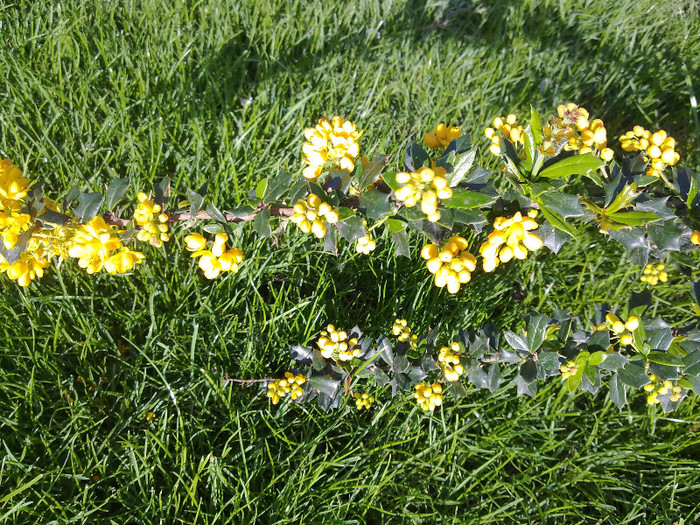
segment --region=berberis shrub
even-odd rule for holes
[[[565,243],[590,229],[621,245],[648,289],[631,295],[627,304],[600,305],[592,319],[580,319],[558,309],[553,316],[532,312],[521,332],[504,331],[490,323],[478,329],[450,325],[418,335],[405,319],[397,319],[390,335],[376,335],[376,327],[338,327],[331,318],[310,346],[293,345],[290,352],[296,367],[279,379],[258,379],[270,402],[316,403],[324,410],[334,409],[351,399],[359,410],[370,410],[374,403],[410,392],[426,413],[466,393],[464,382],[495,392],[507,378],[516,385],[518,395],[535,395],[540,381],[562,381],[570,393],[581,389],[594,394],[603,388],[620,409],[636,391],[644,391],[648,403],[672,412],[691,392],[700,393],[700,330],[696,325],[676,326],[650,314],[654,287],[667,282],[672,261],[699,311],[700,283],[695,282],[700,241],[700,176],[681,166],[675,140],[664,131],[637,126],[612,142],[603,122],[575,103],[560,105],[552,116],[542,117],[534,108],[525,119],[512,114],[495,118],[485,133],[489,152],[502,161],[495,172],[475,165],[477,148],[461,127],[439,124],[419,142],[410,143],[400,165],[371,147],[371,135],[338,115],[304,131],[303,161],[298,175],[282,172],[259,182],[240,206],[226,211],[206,199],[206,186],[176,196],[167,176],[149,192],[133,187],[127,179],[113,178],[105,193],[70,190],[62,202],[55,202],[6,158],[0,165],[0,271],[23,287],[32,287],[53,266],[73,258],[87,273],[127,274],[148,263],[150,250],[171,250],[171,235],[183,235],[185,247],[208,280],[219,279],[248,265],[242,247],[242,226],[249,223],[261,239],[274,237],[276,243],[300,234],[322,244],[330,257],[339,255],[339,243],[352,243],[370,266],[377,243],[392,242],[398,256],[424,258],[426,277],[447,294],[467,293],[474,274],[498,281],[501,268],[538,255],[545,248],[556,254]],[[420,232],[426,241],[416,254],[409,249],[408,230]],[[123,203],[129,191],[136,194],[136,208]],[[516,373],[503,374],[504,367],[516,368]]]

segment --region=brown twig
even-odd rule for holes
[[[179,213],[167,213],[170,223],[192,220],[213,220],[213,217],[209,215],[206,211],[201,210],[193,217],[189,212]],[[251,221],[267,207],[263,205],[245,215],[239,215],[228,213],[224,215],[227,222],[236,223]],[[118,217],[111,210],[104,215],[106,222],[125,228],[132,219]],[[293,215],[294,211],[292,207],[269,206],[270,216],[289,217]]]
[[[251,384],[276,381],[274,378],[247,379],[230,378],[227,374],[221,381],[222,386],[226,386],[228,383]]]

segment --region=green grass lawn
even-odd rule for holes
[[[469,395],[425,416],[408,396],[391,400],[384,390],[373,410],[359,413],[351,406],[326,414],[310,404],[270,406],[259,390],[220,382],[226,376],[242,378],[276,377],[290,367],[289,344],[311,342],[327,322],[386,334],[397,316],[407,318],[418,333],[438,326],[444,343],[460,328],[475,328],[490,320],[503,328],[519,328],[524,315],[564,308],[587,317],[598,303],[622,304],[643,286],[620,248],[591,233],[556,254],[542,253],[491,278],[479,277],[455,298],[433,287],[420,259],[395,258],[388,237],[368,259],[346,245],[337,259],[323,252],[320,244],[289,229],[279,246],[258,239],[248,227],[239,233],[246,260],[241,273],[211,282],[203,279],[179,240],[146,252],[150,260],[129,277],[87,276],[68,262],[25,290],[3,277],[0,307],[0,522],[17,523],[669,523],[700,520],[700,413],[693,395],[672,415],[648,408],[641,393],[621,412],[601,393],[568,395],[555,380],[532,398],[517,398],[513,386],[493,394],[469,388]],[[700,168],[700,126],[691,105],[691,91],[700,92],[700,14],[696,2],[637,0],[318,1],[72,1],[59,2],[3,2],[0,8],[0,68],[5,79],[0,94],[0,151],[57,197],[74,185],[96,192],[113,176],[130,177],[134,194],[167,174],[179,192],[210,180],[209,197],[222,208],[234,208],[260,179],[284,169],[300,174],[302,130],[322,116],[342,115],[364,129],[363,154],[392,153],[391,166],[399,167],[403,146],[441,121],[459,124],[481,144],[480,161],[494,167],[481,132],[494,116],[576,101],[604,120],[614,138],[637,124],[666,130],[678,140],[683,165]],[[655,290],[655,314],[689,321],[687,285],[672,272],[671,283]],[[422,240],[415,235],[410,244],[416,253]]]

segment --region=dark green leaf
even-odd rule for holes
[[[323,239],[323,243],[324,251],[337,255],[337,228],[333,225],[328,225],[326,233]]]
[[[8,264],[12,264],[18,260],[19,260],[20,256],[26,249],[28,243],[36,229],[35,227],[31,227],[22,233],[12,249],[8,250],[4,249],[4,243],[0,240],[0,254],[4,257]]]
[[[256,214],[253,220],[253,229],[258,235],[260,239],[272,236],[271,235],[270,218],[270,209],[267,207],[263,209],[263,210]]]
[[[646,333],[647,341],[651,349],[664,352],[668,351],[673,341],[673,337],[670,328],[661,328],[655,329],[647,328]]]
[[[396,181],[396,173],[386,173],[381,176],[382,179],[389,187],[394,192],[404,186]]]
[[[281,171],[269,179],[263,193],[261,198],[265,204],[268,204],[279,201],[282,196],[288,191],[293,182],[291,174]]]
[[[617,212],[613,214],[608,213],[607,217],[614,222],[628,226],[641,226],[653,221],[659,220],[657,216],[652,212],[631,211],[629,212]]]
[[[654,248],[664,251],[680,251],[683,229],[675,218],[672,220],[668,220],[662,223],[650,224],[648,227],[649,238]]]
[[[81,192],[79,203],[75,209],[75,215],[81,223],[87,222],[97,215],[98,212],[103,199],[101,194],[96,192],[94,193],[85,193]]]
[[[366,235],[366,231],[364,226],[363,221],[360,217],[355,216],[345,220],[341,221],[336,224],[339,236],[348,240],[348,241],[352,241]]]
[[[324,375],[313,375],[308,380],[311,388],[332,398],[337,394],[341,381]]]
[[[189,213],[190,213],[190,217],[194,218],[202,207],[204,200],[204,195],[203,195],[188,188],[187,191],[187,199],[190,204]]]
[[[206,212],[212,219],[217,221],[221,223],[227,223],[226,218],[224,214],[212,203],[208,203],[206,207]],[[251,214],[252,213],[253,209],[250,209]]]
[[[572,217],[580,217],[586,214],[586,210],[580,205],[579,200],[577,196],[568,194],[560,191],[554,191],[545,193],[540,196],[541,202],[548,208],[555,211],[561,216],[565,218]]]
[[[61,213],[56,212],[45,207],[43,211],[37,219],[43,223],[47,223],[55,225],[63,225],[69,218],[69,216]]]
[[[652,350],[654,351],[650,351],[647,357],[650,362],[668,366],[679,366],[683,363],[678,358],[669,354],[665,352],[658,351]]]
[[[548,377],[558,375],[560,368],[560,360],[559,355],[555,352],[545,351],[538,354],[538,361],[540,374],[540,378],[544,380]]]
[[[293,345],[289,347],[292,359],[302,364],[307,365],[312,363],[313,355],[313,349],[299,345]]]
[[[362,171],[361,174],[355,176],[354,184],[358,189],[362,190],[373,184],[381,172],[386,163],[388,156],[381,154],[374,155],[374,157]]]
[[[537,379],[537,375],[538,371],[537,368],[537,364],[532,360],[528,358],[520,367],[520,374],[527,383],[532,383]]]
[[[571,236],[572,237],[576,237],[576,229],[572,226],[566,222],[566,221],[561,215],[545,206],[544,203],[540,202],[540,209],[544,216],[547,221],[555,228]]]
[[[105,196],[105,203],[107,211],[113,211],[115,207],[125,194],[129,186],[129,180],[115,177],[112,177]]]
[[[456,186],[466,179],[468,172],[472,168],[477,150],[472,150],[457,157],[455,161],[453,171],[447,175],[449,186],[454,187]]]
[[[444,206],[448,208],[469,209],[477,209],[488,205],[494,202],[495,198],[489,195],[479,192],[458,188],[453,190],[453,197],[441,201]]]
[[[548,324],[548,317],[543,315],[539,315],[531,318],[528,323],[527,328],[527,346],[530,353],[535,353],[541,346],[545,338],[546,332],[546,328]]]
[[[158,183],[154,185],[154,203],[160,205],[164,210],[170,198],[171,188],[170,184],[171,180],[169,176],[165,176]]]
[[[636,184],[624,185],[621,190],[617,194],[613,200],[606,208],[606,214],[610,215],[620,210],[628,207],[634,200],[638,196],[638,192],[636,190]]]
[[[588,364],[592,366],[597,366],[602,364],[606,359],[608,354],[602,351],[596,351],[591,354],[588,359]]]
[[[407,148],[404,158],[404,164],[407,170],[411,172],[415,172],[420,168],[426,166],[429,159],[428,155],[420,144],[412,141]]]
[[[612,352],[614,353],[607,354],[607,358],[597,366],[602,369],[607,370],[616,371],[622,368],[626,365],[629,360],[627,357],[617,352]]]
[[[622,382],[617,373],[610,377],[609,381],[610,397],[611,401],[620,409],[624,408],[627,403],[626,398],[626,390],[625,386]]]
[[[636,389],[642,388],[642,387],[651,382],[642,365],[641,367],[638,361],[629,361],[627,365],[618,372],[620,380],[626,385]]]
[[[537,382],[528,383],[521,375],[516,375],[513,381],[515,383],[517,390],[517,396],[528,395],[531,397],[535,396],[537,392]]]
[[[491,363],[488,368],[486,389],[487,387],[491,392],[495,392],[500,386],[502,379],[499,363]]]
[[[596,157],[590,153],[569,157],[555,163],[542,170],[538,173],[538,177],[549,178],[566,178],[572,175],[585,174],[589,171],[597,169],[604,165],[604,161]]]
[[[390,233],[395,246],[396,256],[404,256],[410,258],[410,252],[408,240],[408,233],[404,230],[402,231],[394,232]]]
[[[375,220],[379,220],[395,211],[395,204],[389,200],[389,194],[383,193],[377,189],[373,189],[366,192],[361,195],[359,201],[359,211],[363,213],[368,217]]]
[[[504,334],[506,341],[517,351],[527,354],[529,353],[528,346],[526,342],[523,338],[516,334],[507,330]]]

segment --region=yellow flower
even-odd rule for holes
[[[447,127],[444,123],[439,123],[436,127],[434,133],[426,133],[424,136],[424,140],[427,146],[432,149],[448,146],[452,140],[456,139],[461,137],[461,129],[456,126]]]
[[[296,400],[303,395],[303,391],[302,386],[306,381],[305,377],[300,374],[295,375],[290,372],[286,372],[283,379],[278,379],[267,384],[267,397],[271,399],[273,405],[278,404],[281,399],[288,395],[289,395],[292,400]]]
[[[369,409],[374,402],[375,398],[367,393],[355,393],[354,396],[357,410]]]
[[[354,159],[359,155],[359,146],[358,141],[363,132],[356,130],[355,125],[349,121],[344,121],[340,116],[335,116],[330,122],[324,118],[320,119],[318,124],[313,128],[307,128],[304,132],[307,142],[303,145],[304,161],[307,165],[303,172],[303,176],[308,180],[316,180],[327,166],[352,172],[354,168]]]
[[[324,358],[342,362],[349,361],[360,355],[361,351],[357,338],[352,338],[348,339],[348,332],[336,329],[334,325],[329,324],[318,339],[317,344]]]
[[[19,259],[12,264],[8,264],[4,257],[0,254],[0,270],[5,272],[10,279],[16,280],[19,285],[23,287],[28,286],[33,279],[42,277],[44,273],[44,269],[50,265],[50,261],[43,257],[43,248],[33,251],[26,251],[21,254]]]
[[[471,279],[471,273],[476,269],[476,258],[467,251],[468,245],[467,240],[460,236],[452,236],[442,248],[430,243],[425,245],[421,251],[421,257],[426,260],[426,266],[429,272],[435,275],[434,284],[439,287],[447,287],[448,293],[457,294],[462,284],[468,283]]]
[[[660,130],[653,133],[640,126],[635,126],[633,130],[629,131],[620,137],[620,141],[622,149],[628,152],[641,151],[645,161],[649,163],[649,168],[646,174],[653,176],[660,176],[664,169],[668,166],[673,166],[680,160],[680,156],[675,150],[676,140],[667,135],[666,131]]]
[[[229,272],[238,273],[240,264],[244,258],[242,251],[237,248],[231,248],[227,250],[226,245],[229,238],[227,233],[222,233],[216,234],[210,250],[206,249],[207,241],[203,236],[197,233],[192,233],[185,238],[186,246],[187,250],[193,252],[191,258],[199,258],[198,264],[199,268],[203,271],[206,278],[211,280],[215,279],[223,272]]]
[[[363,224],[365,228],[366,233],[364,236],[357,239],[355,248],[357,252],[367,255],[372,252],[376,249],[376,242],[372,236],[371,232],[367,228],[367,224],[365,220],[363,220]]]
[[[417,338],[417,334],[411,334],[411,329],[405,319],[396,319],[396,320],[392,328],[392,334],[396,336],[399,342],[409,342],[413,347]]]
[[[641,281],[647,283],[652,286],[656,286],[659,282],[666,283],[668,280],[668,275],[665,269],[665,265],[660,263],[655,266],[652,264],[647,264],[643,271],[643,274],[640,278]]]
[[[519,143],[521,146],[524,145],[524,131],[522,126],[517,125],[517,116],[514,114],[510,114],[505,117],[496,117],[493,122],[493,127],[486,128],[484,134],[491,142],[489,150],[494,156],[500,156],[502,152],[502,145],[501,141],[503,137],[517,147]]]
[[[664,396],[670,394],[669,399],[673,402],[679,401],[683,395],[683,388],[675,384],[670,380],[662,380],[653,374],[650,374],[649,379],[651,383],[644,386],[643,389],[648,393],[647,402],[650,405],[660,404],[658,397],[660,395]]]
[[[442,393],[442,385],[439,383],[428,384],[424,382],[415,385],[414,399],[415,398],[420,408],[427,412],[432,411],[437,407],[441,405],[443,400]]]
[[[691,235],[691,243],[696,245],[700,245],[700,231],[698,230],[694,230]]]
[[[501,263],[506,263],[514,258],[522,260],[526,258],[529,251],[535,251],[541,248],[543,243],[540,237],[530,232],[538,228],[537,222],[532,218],[528,216],[523,217],[522,212],[516,212],[511,218],[497,217],[493,224],[495,231],[489,234],[488,238],[481,246],[479,251],[483,258],[483,268],[485,272],[492,272]]]
[[[167,233],[169,229],[168,223],[169,219],[166,213],[161,213],[161,206],[153,203],[149,196],[140,191],[137,196],[139,203],[135,209],[134,214],[134,219],[137,225],[141,227],[137,234],[137,238],[143,242],[148,242],[152,245],[158,247],[162,246],[163,242],[169,241],[170,237]]]
[[[296,224],[303,233],[311,233],[317,238],[323,238],[327,231],[326,224],[332,224],[337,223],[339,216],[337,211],[333,209],[331,205],[322,201],[320,197],[312,193],[308,196],[306,200],[301,199],[293,206],[294,213],[289,219]]]
[[[445,200],[451,198],[453,194],[446,177],[446,170],[440,167],[427,168],[423,167],[414,172],[400,172],[396,174],[396,182],[403,185],[395,193],[395,197],[398,201],[402,201],[408,207],[413,207],[420,202],[422,211],[430,222],[435,222],[439,220],[441,215],[437,208],[439,204],[439,199]]]
[[[449,347],[444,347],[440,348],[438,356],[438,365],[444,373],[445,377],[448,382],[458,381],[465,371],[460,361],[460,349],[459,344],[455,342]]]
[[[73,235],[67,242],[67,252],[69,256],[78,259],[78,265],[90,274],[97,272],[104,269],[110,273],[123,273],[132,269],[134,265],[142,261],[144,257],[140,252],[131,251],[123,247],[121,240],[116,234],[123,232],[112,225],[107,225],[102,217],[97,216],[86,223],[76,227]]]
[[[575,362],[570,360],[565,364],[560,365],[560,370],[562,379],[566,379],[571,376],[575,375],[577,372],[577,366]]]
[[[635,316],[631,316],[625,321],[622,320],[616,315],[611,312],[606,314],[606,323],[597,328],[597,330],[602,331],[610,328],[615,336],[619,337],[620,346],[629,346],[633,344],[634,340],[633,332],[639,327],[639,319]]]
[[[23,200],[28,194],[30,180],[24,177],[19,169],[8,158],[0,160],[0,210],[6,209],[7,210],[18,211],[22,208]]]

